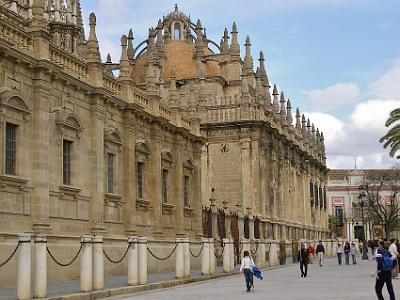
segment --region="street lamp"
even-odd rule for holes
[[[365,233],[364,213],[364,203],[366,196],[366,195],[364,191],[361,191],[358,197],[360,206],[361,208],[362,226],[363,229],[362,232],[363,245],[362,252],[362,259],[364,260],[368,260],[368,251]]]

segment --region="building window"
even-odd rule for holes
[[[344,219],[343,210],[341,206],[335,206],[335,215],[338,219],[341,226],[344,222]]]
[[[314,186],[312,182],[311,181],[309,186],[310,192],[310,202],[312,208],[314,205]]]
[[[113,193],[114,191],[114,165],[115,155],[111,153],[108,153],[107,156],[107,192],[109,193]]]
[[[6,123],[6,166],[5,173],[11,175],[16,175],[16,135],[17,125],[12,124],[10,123]]]
[[[167,169],[163,169],[162,172],[162,197],[163,203],[168,203],[168,177],[169,173]]]
[[[179,40],[181,39],[180,30],[180,23],[175,23],[174,28],[174,40]]]
[[[315,203],[315,207],[318,208],[319,204],[319,199],[318,188],[317,184],[314,184],[314,195]]]
[[[144,179],[144,163],[142,162],[137,162],[137,195],[138,199],[143,199],[144,197],[143,193]]]
[[[71,185],[71,158],[72,142],[64,139],[63,142],[63,184],[67,185]]]
[[[184,206],[188,207],[190,206],[189,199],[189,193],[190,189],[189,182],[189,176],[185,175],[184,178],[184,183],[183,181],[184,187],[184,191],[183,189],[184,195]]]

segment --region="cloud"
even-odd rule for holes
[[[309,91],[303,92],[306,96],[306,100],[308,100],[311,106],[311,109],[316,109],[320,111],[329,111],[337,108],[340,106],[353,104],[359,100],[360,93],[358,85],[353,83],[338,83],[323,89],[317,89]]]
[[[378,79],[378,80],[371,84],[369,86],[371,96],[382,99],[399,99],[400,95],[400,59],[394,61],[389,71],[388,71]]]

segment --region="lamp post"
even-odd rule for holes
[[[361,208],[362,226],[363,229],[362,232],[363,245],[362,252],[362,259],[364,260],[368,260],[368,251],[365,233],[364,213],[364,203],[366,196],[366,195],[364,191],[361,191],[358,197],[360,206]]]

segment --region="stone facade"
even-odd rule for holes
[[[48,239],[60,252],[60,258],[70,259],[82,233],[102,234],[116,256],[123,250],[125,236],[146,235],[160,253],[168,253],[176,236],[188,237],[197,242],[204,232],[202,226],[202,208],[212,206],[212,237],[222,238],[231,236],[230,218],[237,217],[237,242],[244,239],[247,224],[250,240],[261,239],[282,240],[290,254],[293,240],[327,237],[327,219],[325,195],[326,176],[324,136],[297,110],[293,121],[291,102],[274,86],[272,95],[262,52],[259,59],[259,67],[254,71],[249,37],[245,43],[246,53],[242,61],[236,23],[232,27],[231,37],[226,29],[220,45],[208,39],[200,21],[195,24],[176,7],[174,11],[149,30],[149,39],[135,45],[132,30],[121,38],[121,57],[119,62],[113,62],[110,56],[102,63],[96,33],[96,15],[92,13],[89,19],[90,33],[85,37],[79,0],[5,0],[0,3],[0,234],[0,248],[8,250],[19,232],[48,233]],[[49,274],[49,280],[62,280],[75,277],[78,271],[75,267],[62,273],[54,266]],[[225,210],[227,236],[217,236],[216,210]],[[150,271],[165,270],[174,264],[161,264],[149,258]],[[7,284],[13,281],[11,272],[0,274],[0,282]],[[120,274],[124,266],[106,267],[106,274]]]

